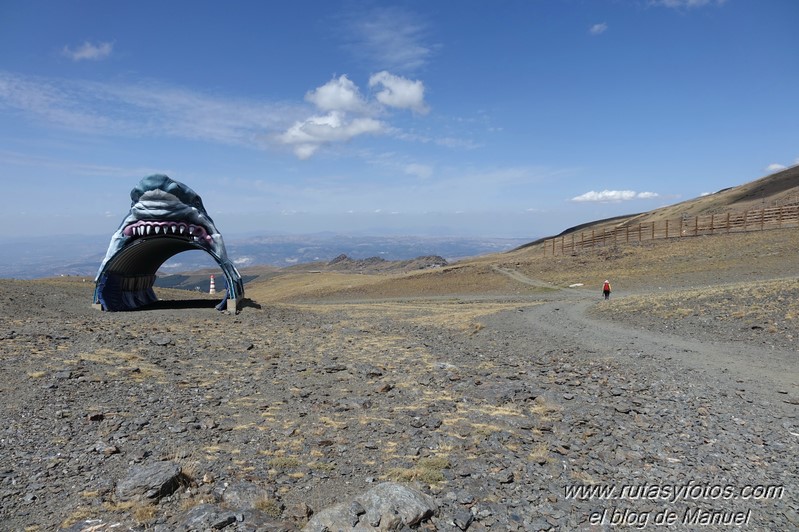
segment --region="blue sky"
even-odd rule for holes
[[[643,211],[746,182],[799,162],[799,31],[799,3],[794,0],[644,0],[408,1],[400,2],[316,1],[268,2],[138,1],[134,2],[5,0],[0,6],[0,215],[5,235],[112,234],[129,210],[129,190],[146,174],[165,173],[197,190],[223,234],[332,232],[377,234],[538,237],[598,218]]]

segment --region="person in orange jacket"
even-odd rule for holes
[[[605,280],[604,282],[602,291],[604,296],[604,299],[609,299],[611,291],[611,286],[609,281]]]

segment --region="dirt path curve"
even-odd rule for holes
[[[492,270],[523,284],[542,288],[557,289],[558,287],[550,283],[528,277],[517,271],[499,267],[492,265]]]
[[[593,319],[585,315],[588,309],[603,302],[595,292],[584,289],[562,289],[542,304],[527,309],[522,313],[515,313],[515,322],[536,337],[558,338],[567,344],[573,344],[589,355],[618,357],[622,355],[637,364],[650,363],[655,371],[675,371],[700,372],[715,375],[729,382],[736,392],[753,392],[762,398],[784,404],[799,397],[799,370],[795,363],[795,353],[738,342],[710,342],[698,340],[690,336],[690,331],[665,334],[618,323]],[[530,279],[518,272],[496,269],[502,273],[520,282],[541,286],[546,284]]]

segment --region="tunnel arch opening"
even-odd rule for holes
[[[218,287],[226,293],[216,309],[236,312],[244,292],[243,281],[237,269],[228,258],[222,237],[203,205],[201,198],[191,188],[162,174],[156,174],[143,178],[131,192],[131,210],[112,237],[107,252],[96,277],[93,303],[98,308],[109,311],[134,310],[158,301],[154,288],[157,273],[163,264],[176,255],[187,251],[200,250],[211,256],[221,269],[225,285]]]

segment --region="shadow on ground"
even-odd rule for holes
[[[186,309],[199,308],[214,308],[220,301],[207,299],[197,299],[195,300],[160,300],[149,305],[144,306],[139,309],[140,311],[161,310]]]

